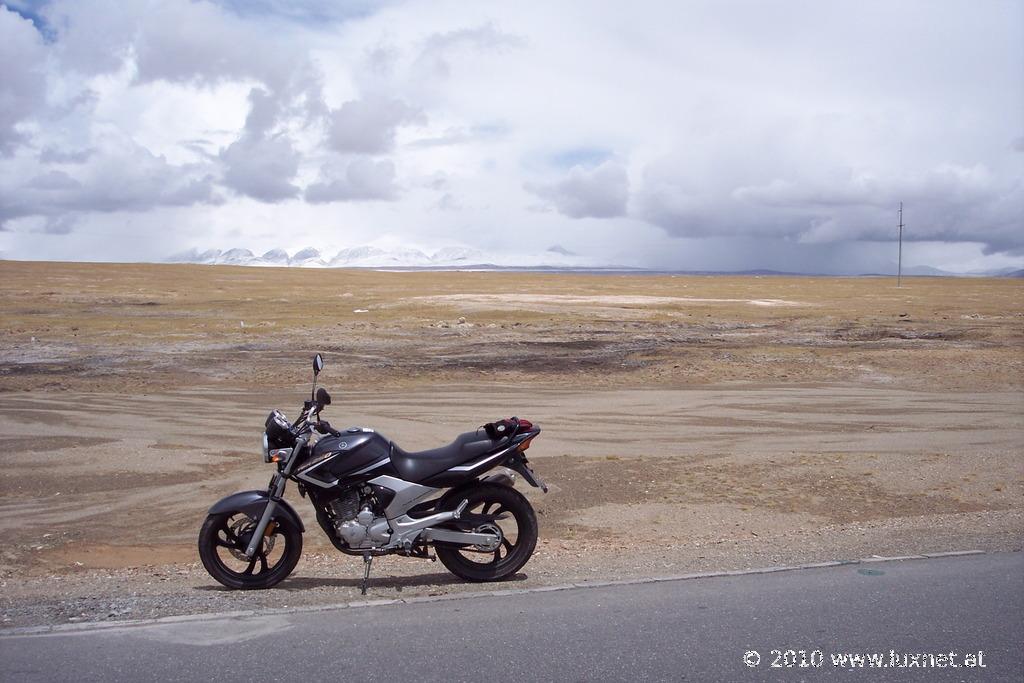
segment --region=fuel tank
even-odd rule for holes
[[[303,464],[296,474],[300,479],[322,487],[331,487],[337,484],[339,479],[352,476],[389,457],[391,445],[389,440],[377,432],[352,427],[337,437],[329,436],[321,438],[315,445],[310,460]]]

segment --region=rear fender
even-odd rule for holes
[[[208,514],[222,514],[232,512],[242,512],[254,520],[259,520],[270,499],[269,494],[264,490],[254,490],[235,493],[217,502],[209,509]],[[295,510],[284,499],[278,500],[273,519],[283,519],[297,527],[300,531],[305,532],[304,525]]]

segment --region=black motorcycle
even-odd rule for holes
[[[362,591],[365,595],[373,556],[392,554],[431,559],[430,549],[452,573],[468,581],[487,582],[509,578],[526,564],[535,549],[538,533],[536,516],[528,500],[514,488],[515,471],[533,486],[548,490],[529,466],[524,453],[541,430],[538,426],[515,417],[494,422],[459,436],[448,446],[420,452],[407,452],[371,428],[353,427],[339,432],[319,415],[332,402],[327,390],[315,386],[324,361],[318,353],[313,360],[313,391],[294,424],[276,409],[266,419],[263,440],[263,460],[278,467],[266,490],[247,491],[228,496],[211,507],[199,534],[198,547],[203,565],[214,579],[232,589],[262,589],[272,587],[290,574],[301,556],[304,523],[283,497],[287,480],[296,481],[300,495],[312,501],[318,523],[337,550],[364,558]],[[499,467],[508,469],[486,474]]]

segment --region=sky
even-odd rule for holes
[[[362,245],[418,248],[430,254],[444,247],[465,247],[535,266],[556,245],[587,264],[690,270],[777,270],[844,274],[895,270],[898,203],[905,204],[904,263],[964,272],[1024,266],[1024,0],[750,1],[514,2],[243,0],[10,0],[0,5],[0,258],[44,260],[159,261],[187,249],[298,250],[311,245],[326,253]]]

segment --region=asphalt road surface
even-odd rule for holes
[[[240,617],[218,616],[156,624],[51,634],[0,636],[0,678],[5,681],[47,681],[192,680],[215,681],[339,680],[534,681],[538,680],[809,681],[823,679],[907,681],[1024,681],[1024,553],[1006,553],[847,565],[761,574],[523,593],[451,600]]]

